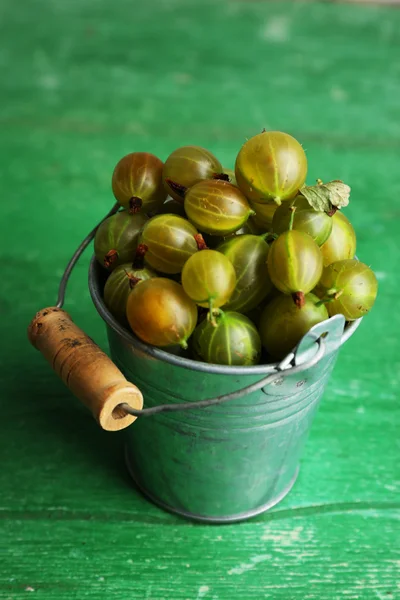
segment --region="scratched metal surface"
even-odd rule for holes
[[[289,599],[399,599],[399,400],[400,364],[396,297],[399,288],[400,146],[399,11],[392,7],[252,1],[149,0],[145,2],[34,0],[21,4],[3,0],[1,7],[0,81],[2,102],[0,147],[2,184],[1,381],[1,572],[0,599],[17,600],[29,596],[47,599],[167,600]],[[271,512],[250,522],[226,527],[194,525],[156,509],[134,491],[123,464],[122,435],[102,433],[26,342],[25,328],[35,310],[55,302],[57,281],[73,248],[111,204],[110,177],[115,161],[127,151],[148,149],[164,159],[175,146],[192,143],[209,147],[230,167],[243,140],[263,127],[287,130],[300,139],[309,154],[309,180],[343,178],[353,186],[352,202],[348,212],[358,232],[358,255],[377,271],[381,289],[377,306],[342,350],[312,430],[297,484],[288,498]],[[105,346],[105,331],[90,302],[86,287],[87,259],[82,261],[71,280],[66,308],[89,334]]]

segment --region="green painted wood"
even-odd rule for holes
[[[3,188],[1,211],[2,316],[1,385],[1,533],[0,600],[27,598],[132,600],[231,599],[399,599],[399,496],[399,316],[395,309],[398,286],[400,195],[399,176],[400,126],[398,40],[400,11],[386,7],[235,0],[216,2],[173,0],[98,2],[30,0],[21,5],[4,0],[0,8],[1,49],[0,62],[1,99],[0,171]],[[358,231],[358,255],[377,271],[380,284],[379,302],[352,340],[343,348],[307,445],[298,482],[289,497],[272,512],[247,523],[226,527],[196,526],[157,510],[134,491],[122,462],[122,435],[102,433],[27,343],[25,329],[34,311],[55,302],[57,281],[74,247],[111,204],[110,179],[114,164],[126,151],[150,150],[164,159],[178,144],[193,143],[209,146],[229,168],[243,140],[264,127],[291,131],[306,147],[310,165],[309,180],[343,178],[353,186],[352,203],[347,213]],[[86,291],[87,257],[73,274],[66,307],[91,336],[105,346],[105,333]]]

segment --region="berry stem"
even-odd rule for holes
[[[208,317],[213,327],[216,327],[217,323],[216,322],[215,316],[213,310],[213,300],[211,297],[209,300],[209,310]]]
[[[141,209],[143,203],[141,198],[135,196],[129,199],[129,206],[128,213],[132,215],[138,213]]]
[[[333,299],[336,300],[342,295],[344,290],[339,290],[334,294]]]
[[[214,173],[212,176],[213,179],[225,181],[230,182],[230,179],[228,174],[224,173]]]
[[[334,300],[338,299],[343,293],[343,289],[339,289],[339,290],[335,288],[330,288],[332,289],[327,290],[326,295],[327,297],[331,297]]]
[[[114,249],[110,249],[112,250],[108,251],[104,258],[104,265],[106,268],[110,268],[118,258],[119,256],[118,251]]]
[[[315,304],[316,307],[320,307],[321,306],[329,303],[335,300],[334,299],[333,297],[326,297],[321,299],[317,302]]]
[[[136,250],[135,257],[133,263],[133,267],[136,269],[140,269],[144,268],[144,259],[145,255],[148,250],[148,246],[146,244],[142,243],[140,244],[139,244]]]
[[[183,199],[187,190],[187,188],[186,187],[171,180],[172,179],[167,178],[165,181],[175,193]]]
[[[129,279],[129,284],[131,289],[133,289],[138,282],[142,280],[141,279],[134,276],[127,272],[129,271],[125,270],[124,269],[125,273]]]
[[[268,232],[261,234],[258,236],[268,242],[275,241],[278,237],[278,235],[272,232]]]
[[[210,297],[209,304],[209,311],[207,317],[213,327],[216,327],[217,325],[216,317],[220,317],[224,314],[222,310],[218,308],[214,308],[213,304],[215,299],[211,298]]]
[[[194,236],[199,251],[203,250],[208,249],[208,247],[201,233],[199,233]]]
[[[291,205],[290,210],[291,214],[289,224],[289,231],[292,231],[294,222],[294,217],[296,209],[296,207],[292,206]]]
[[[326,214],[330,217],[331,217],[339,210],[338,207],[334,206],[332,206],[332,208],[328,211],[326,211]]]
[[[296,306],[300,309],[305,305],[305,296],[304,292],[299,291],[294,293],[293,292],[292,297],[294,302]]]

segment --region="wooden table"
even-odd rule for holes
[[[2,179],[1,381],[2,385],[1,454],[1,600],[40,598],[51,600],[91,599],[124,600],[370,599],[391,600],[400,597],[399,509],[400,505],[399,424],[400,346],[399,342],[400,118],[400,12],[396,8],[324,3],[182,0],[115,1],[37,0],[21,3],[2,1],[2,47],[0,58],[2,97],[0,150]],[[380,285],[379,301],[352,340],[343,348],[304,454],[301,473],[292,493],[271,512],[243,524],[222,527],[192,524],[154,508],[134,490],[123,463],[123,435],[103,433],[27,342],[25,329],[35,310],[55,302],[59,277],[73,249],[113,202],[109,183],[114,163],[128,151],[150,150],[164,159],[175,147],[189,143],[207,146],[229,167],[244,140],[264,127],[283,130],[294,134],[306,147],[310,165],[308,181],[342,178],[353,186],[352,201],[347,213],[358,231],[358,255],[376,271]],[[88,256],[77,267],[69,287],[66,307],[81,326],[105,348],[105,331],[90,301],[86,283]]]

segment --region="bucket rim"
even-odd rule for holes
[[[93,255],[90,261],[88,279],[89,291],[93,302],[98,313],[106,324],[127,342],[150,357],[178,366],[192,370],[218,374],[233,375],[256,375],[274,373],[279,362],[260,365],[248,366],[231,366],[205,363],[173,354],[159,348],[143,342],[132,332],[130,332],[117,321],[105,305],[101,292],[100,273],[104,271],[94,255]],[[346,323],[339,347],[341,347],[355,332],[361,323],[362,318]]]

